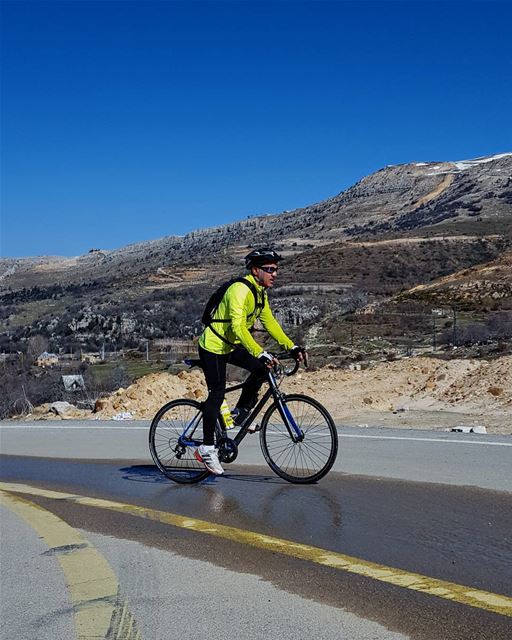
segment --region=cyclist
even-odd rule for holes
[[[203,443],[195,452],[195,456],[213,474],[220,476],[223,472],[214,443],[215,426],[225,394],[226,384],[226,368],[228,363],[244,368],[250,372],[236,406],[235,424],[241,424],[257,401],[258,392],[265,379],[266,370],[278,362],[274,356],[266,351],[255,341],[250,332],[258,318],[270,336],[284,349],[289,351],[297,360],[302,361],[306,355],[305,349],[297,345],[288,337],[272,314],[265,291],[274,285],[281,256],[269,247],[253,250],[245,257],[245,265],[249,273],[244,278],[247,284],[239,280],[229,286],[213,313],[211,321],[205,329],[199,339],[199,354],[208,390],[208,396],[203,408]]]

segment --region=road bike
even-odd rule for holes
[[[243,421],[234,437],[226,426],[223,416],[219,414],[215,430],[215,439],[220,461],[224,463],[231,463],[236,460],[240,444],[248,434],[259,432],[261,450],[268,465],[280,477],[292,483],[305,484],[314,483],[326,475],[335,462],[338,449],[337,431],[332,418],[326,408],[313,398],[300,394],[285,394],[278,388],[284,378],[293,375],[298,371],[300,364],[297,360],[292,368],[286,369],[281,362],[267,371],[266,376],[268,387],[261,398]],[[153,460],[162,473],[175,482],[192,484],[205,479],[210,473],[194,456],[195,449],[203,443],[202,417],[203,403],[190,399],[178,399],[165,404],[153,418],[149,434],[149,446]],[[272,402],[265,411],[260,423],[256,423],[256,419],[270,398]],[[227,394],[241,389],[244,382],[226,389]],[[200,360],[185,360],[189,366],[200,366]],[[292,357],[286,353],[275,356],[280,360]]]

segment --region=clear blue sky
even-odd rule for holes
[[[232,221],[261,213],[274,213],[320,201],[350,186],[361,177],[386,165],[412,161],[455,160],[512,150],[511,2],[429,0],[350,2],[171,1],[3,0],[1,256],[79,255],[93,248],[110,248]]]

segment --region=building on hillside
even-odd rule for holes
[[[81,357],[80,358],[82,362],[87,362],[85,363],[93,364],[99,362],[101,359],[100,355],[96,353],[81,353]]]
[[[151,347],[161,353],[170,353],[173,357],[192,355],[197,355],[197,342],[198,341],[172,338],[167,338],[163,339],[156,339],[152,341]]]
[[[38,357],[36,361],[36,365],[42,367],[49,367],[58,364],[59,360],[58,356],[56,354],[45,351],[45,352],[41,353],[39,357]]]

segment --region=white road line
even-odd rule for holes
[[[458,440],[447,438],[424,438],[416,437],[394,436],[367,435],[349,434],[339,434],[339,438],[360,438],[386,440],[404,440],[424,442],[457,443],[455,444],[468,444],[487,445],[512,447],[512,443],[508,443],[491,441],[467,440]]]
[[[141,430],[148,431],[150,426],[129,426],[120,424],[115,426],[81,425],[60,425],[45,424],[43,425],[0,425],[0,431],[4,429],[35,429],[39,430],[46,429],[57,429],[80,430],[84,429],[89,430],[93,429],[102,430],[107,430],[111,429],[114,430],[122,428],[133,430]]]
[[[421,442],[432,442],[462,444],[467,444],[512,447],[512,443],[493,441],[467,440],[448,438],[431,438],[408,436],[373,435],[363,434],[352,434],[338,433],[339,438],[373,439],[380,440],[399,440]],[[148,431],[149,426],[129,426],[125,425],[107,426],[85,425],[52,425],[45,424],[43,425],[0,425],[0,431],[11,429],[36,429],[40,430],[44,429],[75,430],[117,430],[122,429]],[[239,431],[237,430],[230,432],[234,435]]]
[[[131,431],[149,431],[149,426],[145,427],[128,427],[125,425],[117,427],[99,427],[95,425],[87,426],[78,425],[72,426],[67,425],[47,424],[43,426],[28,424],[21,424],[17,425],[12,425],[0,426],[0,432],[6,429],[49,429],[47,430],[56,429],[74,431],[85,429],[89,430],[96,429],[99,431],[122,431],[123,429],[127,429]]]

